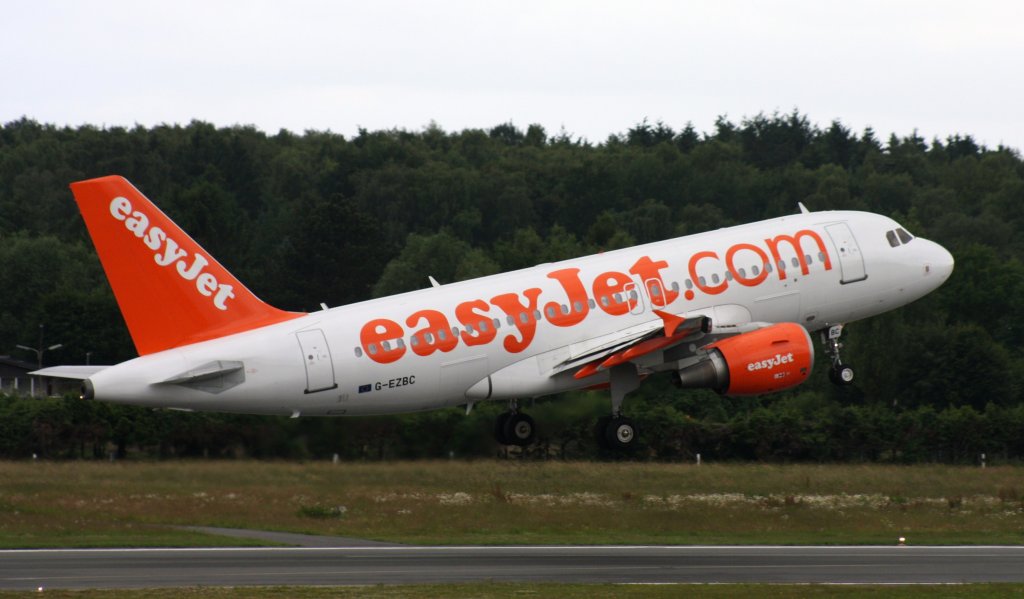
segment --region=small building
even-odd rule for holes
[[[31,376],[27,374],[38,369],[37,364],[21,360],[5,355],[0,355],[0,393],[11,395],[42,397],[60,395],[67,392],[73,392],[78,389],[79,381],[68,379],[63,379],[48,377]]]
[[[30,377],[27,373],[37,369],[37,365],[8,356],[0,355],[0,392],[11,395],[29,395],[33,389],[35,377]]]

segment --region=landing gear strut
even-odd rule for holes
[[[840,356],[840,350],[843,346],[839,340],[844,325],[840,324],[831,327],[826,331],[822,331],[822,340],[826,347],[826,353],[831,359],[832,365],[829,371],[829,377],[832,382],[839,386],[846,386],[852,384],[854,379],[854,369],[848,364],[843,363]]]
[[[503,413],[498,416],[495,423],[495,437],[499,444],[510,445],[526,446],[533,442],[536,432],[535,422],[529,415],[519,412],[517,402],[513,399],[509,404],[509,411]]]
[[[640,378],[634,365],[630,363],[626,363],[612,367],[610,374],[610,386],[612,398],[612,412],[610,416],[601,417],[597,422],[595,433],[599,446],[606,449],[623,450],[632,447],[637,437],[636,427],[631,420],[621,414],[621,406],[626,394],[638,388],[640,383]]]

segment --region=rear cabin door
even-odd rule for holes
[[[312,393],[337,387],[331,354],[323,331],[319,329],[314,329],[296,333],[302,351],[306,372],[306,386],[305,393]]]

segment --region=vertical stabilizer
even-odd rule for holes
[[[138,352],[143,355],[239,332],[295,318],[303,314],[281,311],[261,301],[122,176],[107,176],[70,185]]]

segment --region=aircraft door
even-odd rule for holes
[[[624,299],[630,307],[630,313],[635,315],[642,314],[645,309],[645,304],[643,294],[640,293],[638,286],[634,283],[628,283],[623,288],[623,292],[622,292]]]
[[[653,309],[657,307],[664,307],[668,303],[665,290],[662,283],[659,279],[652,278],[645,281],[645,287],[650,304]]]
[[[841,271],[841,283],[846,284],[861,281],[867,278],[863,257],[852,231],[846,223],[837,223],[826,226],[826,230],[831,238],[837,250]]]
[[[296,334],[303,356],[307,379],[305,394],[336,388],[334,368],[326,338],[322,330],[315,329],[313,330],[301,331]]]

